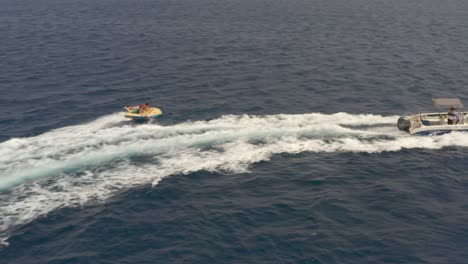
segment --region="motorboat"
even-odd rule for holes
[[[438,109],[438,112],[426,113],[421,113],[414,115],[400,117],[397,122],[397,126],[400,130],[408,132],[413,135],[431,135],[429,136],[445,134],[456,131],[468,131],[468,112],[462,112],[463,106],[459,98],[432,98],[433,105]],[[449,115],[448,111],[451,109],[454,113]]]
[[[142,121],[154,119],[161,116],[162,112],[159,108],[147,106],[143,107],[139,106],[132,106],[130,107],[124,107],[125,110],[126,108],[127,114],[126,112],[125,117],[129,118],[135,121]]]

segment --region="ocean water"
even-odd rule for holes
[[[431,109],[431,97],[456,96],[468,103],[468,2],[464,0],[388,0],[134,0],[0,0],[0,169],[0,263],[448,263],[468,263],[468,134],[456,133],[430,137],[411,136],[395,128],[398,116]],[[134,124],[123,117],[122,107],[147,102],[161,108],[165,114],[153,123]]]

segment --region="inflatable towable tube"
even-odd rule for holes
[[[162,111],[158,108],[152,107],[148,107],[141,110],[139,110],[139,106],[134,106],[132,107],[126,107],[124,108],[128,111],[127,112],[124,116],[133,120],[145,120],[154,119],[162,115]]]

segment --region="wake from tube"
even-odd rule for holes
[[[79,206],[92,202],[100,202],[121,190],[150,183],[155,185],[165,177],[176,174],[187,174],[202,170],[229,173],[248,172],[249,166],[256,162],[268,160],[272,155],[281,153],[320,152],[359,152],[376,153],[415,148],[438,149],[447,146],[468,146],[466,135],[456,133],[435,137],[424,137],[410,136],[398,130],[395,125],[398,116],[383,116],[368,114],[355,115],[344,113],[330,114],[311,113],[296,115],[242,116],[228,115],[209,121],[187,122],[170,126],[162,126],[151,124],[135,125],[123,122],[124,118],[120,113],[106,116],[89,123],[56,129],[35,137],[11,139],[0,144],[0,243],[7,245],[6,238],[15,228],[59,208]]]

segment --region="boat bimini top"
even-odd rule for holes
[[[433,98],[432,101],[435,107],[439,109],[440,112],[440,110],[444,110],[444,111],[452,107],[460,110],[463,109],[463,105],[461,102],[459,98]]]

